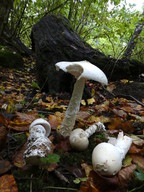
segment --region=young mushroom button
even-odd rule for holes
[[[70,135],[70,133],[72,130],[74,126],[76,118],[76,116],[79,110],[85,84],[85,82],[87,79],[96,81],[106,85],[108,82],[106,75],[100,69],[94,65],[87,61],[81,61],[69,62],[64,61],[56,63],[56,69],[58,70],[60,69],[73,75],[77,80],[74,86],[73,92],[68,107],[66,111],[65,116],[60,129],[58,131],[61,135],[65,137]]]
[[[131,138],[127,136],[123,136],[123,132],[120,132],[117,139],[114,138],[110,138],[107,144],[105,142],[98,144],[94,149],[92,155],[92,161],[93,169],[98,173],[102,175],[109,176],[116,175],[121,168],[122,166],[122,161],[127,153],[132,143],[132,139]]]
[[[40,158],[43,157],[44,157],[51,152],[51,148],[52,144],[48,137],[51,131],[51,127],[49,123],[45,120],[41,118],[34,120],[31,124],[29,128],[29,132],[30,134],[27,141],[27,147],[24,153],[24,158],[26,162],[34,165],[38,165],[40,162]]]

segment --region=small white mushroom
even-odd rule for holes
[[[121,168],[122,166],[122,161],[127,153],[132,143],[132,139],[131,138],[127,136],[123,136],[123,132],[120,132],[117,139],[111,139],[108,141],[112,143],[106,143],[104,142],[97,145],[94,149],[92,155],[92,161],[93,169],[98,173],[102,175],[109,176],[116,175]]]
[[[65,137],[70,135],[70,133],[72,130],[75,124],[76,116],[79,110],[85,84],[85,82],[87,79],[92,80],[99,82],[103,84],[107,84],[108,82],[107,78],[105,75],[99,68],[87,61],[81,61],[69,62],[64,61],[56,63],[56,69],[58,70],[60,69],[73,75],[77,80],[74,86],[72,96],[65,114],[65,116],[60,129],[58,131],[61,135]]]
[[[105,128],[105,127],[101,122],[97,122],[99,123],[96,123],[88,128],[89,129],[84,130],[80,128],[75,129],[70,133],[70,137],[69,138],[70,144],[72,147],[73,148],[77,150],[82,151],[86,149],[87,149],[88,145],[89,145],[89,141],[88,139],[91,135],[97,131],[106,131]]]
[[[30,124],[29,130],[31,133],[31,129],[36,125],[41,125],[45,128],[46,132],[46,136],[50,136],[49,135],[51,131],[51,127],[49,123],[45,120],[41,118],[39,118],[35,120]]]
[[[49,135],[51,131],[51,127],[49,123],[45,120],[40,118],[32,122],[29,128],[29,132],[30,134],[27,141],[27,148],[24,153],[24,159],[25,159],[27,163],[34,164],[34,165],[38,164],[39,160],[40,157],[44,157],[51,152],[51,142],[48,138]]]

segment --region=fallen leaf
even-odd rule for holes
[[[26,149],[26,144],[27,146],[26,142],[16,153],[13,158],[13,164],[17,167],[21,168],[25,166],[25,162],[23,156]]]
[[[116,86],[115,83],[111,82],[110,82],[106,89],[110,92],[112,92],[115,88],[116,90]]]
[[[126,167],[131,165],[132,164],[132,160],[131,156],[127,155],[123,161],[123,167]]]
[[[108,129],[111,130],[115,130],[118,129],[116,130],[120,129],[127,133],[133,133],[134,130],[131,123],[128,121],[123,121],[123,119],[119,117],[115,118],[112,118],[111,121],[112,122],[108,125]]]
[[[64,114],[59,112],[57,112],[53,115],[50,114],[48,118],[48,120],[53,130],[55,130],[59,127],[57,126],[60,126],[64,117]]]
[[[84,170],[85,172],[85,174],[88,178],[88,174],[89,175],[91,170],[93,169],[92,166],[89,165],[85,163],[82,163],[81,166]]]
[[[14,175],[9,175],[7,174],[0,177],[0,192],[18,192],[18,190],[16,182],[13,176]]]
[[[134,144],[138,146],[143,146],[144,144],[144,140],[135,135],[131,135],[130,137],[132,138]]]
[[[113,113],[120,117],[125,118],[127,117],[127,113],[121,109],[120,110],[115,108],[111,111],[113,111]]]
[[[39,117],[37,113],[38,112],[34,112],[22,113],[16,112],[16,116],[17,115],[13,121],[12,120],[8,122],[8,128],[13,130],[20,131],[27,131],[29,130],[29,126],[33,120],[34,120]]]
[[[129,183],[136,168],[136,165],[134,164],[131,165],[122,169],[118,172],[118,181],[119,179],[121,189],[123,189],[123,191],[126,191],[127,188]]]
[[[125,84],[129,82],[130,81],[126,79],[123,79],[119,81],[123,83]]]
[[[117,176],[109,177],[104,177],[100,175],[99,175],[95,172],[92,170],[90,173],[86,182],[82,182],[81,186],[80,187],[80,192],[91,192],[89,191],[96,192],[116,192],[119,188],[119,183],[118,178]]]
[[[144,170],[144,157],[143,157],[139,155],[131,155],[133,163],[138,164],[139,167]]]
[[[131,154],[137,154],[140,153],[138,154],[142,153],[140,152],[144,150],[141,148],[138,147],[140,146],[136,146],[133,142],[129,150],[130,155]]]
[[[7,138],[7,132],[6,127],[0,124],[0,150],[2,150],[5,146]]]
[[[4,174],[5,173],[11,169],[11,163],[9,161],[5,160],[0,160],[0,175]]]

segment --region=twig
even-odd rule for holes
[[[62,181],[65,181],[63,182],[69,183],[69,181],[64,175],[59,172],[59,171],[56,170],[54,171],[57,177]]]
[[[71,188],[60,187],[48,186],[49,187],[45,187],[41,189],[51,189],[64,190],[75,191],[79,191],[77,189]]]
[[[106,91],[114,97],[120,97],[129,98],[133,100],[137,103],[143,106],[144,108],[144,104],[140,101],[138,100],[134,97],[130,95],[120,94],[114,95],[116,94],[112,93],[109,91],[103,86],[104,90]]]
[[[122,97],[129,98],[133,100],[137,103],[143,106],[144,108],[144,104],[138,100],[134,97],[130,95],[120,94],[114,96],[117,97]]]

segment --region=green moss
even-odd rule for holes
[[[19,56],[19,54],[4,47],[0,47],[0,66],[8,68],[18,68],[23,67],[23,60],[21,56],[20,54]]]
[[[100,142],[105,142],[107,141],[106,136],[104,132],[99,132],[101,133],[96,133],[92,135],[89,139],[89,145],[87,149],[83,151],[77,152],[79,151],[73,150],[72,150],[69,152],[65,153],[61,153],[60,156],[60,163],[66,165],[66,164],[72,166],[76,166],[81,167],[81,164],[85,162],[88,164],[92,164],[91,163],[92,152],[96,145]]]
[[[20,146],[24,144],[27,140],[26,134],[24,133],[15,133],[13,134],[12,135],[12,136],[15,140],[17,144],[17,146]]]

